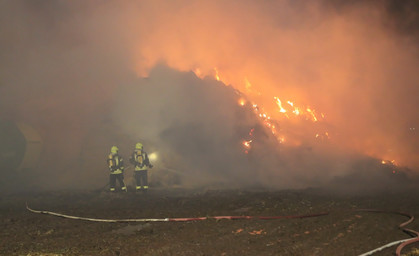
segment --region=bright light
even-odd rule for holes
[[[284,113],[288,112],[282,107],[282,105],[281,100],[279,98],[275,97],[273,98],[275,99],[277,104],[280,109],[279,112]]]
[[[392,161],[388,160],[382,160],[381,163],[385,165],[390,165],[397,166],[397,164],[395,160],[390,160]]]
[[[220,81],[220,78],[219,73],[217,68],[214,68],[215,74],[215,79],[218,81]]]
[[[156,161],[157,159],[157,154],[158,153],[154,152],[148,155],[148,156],[151,161]]]
[[[247,148],[250,148],[250,144],[252,143],[252,140],[247,140],[249,141],[243,141],[243,145]]]
[[[314,113],[314,111],[309,108],[307,108],[307,112],[312,116],[314,122],[317,122],[318,120]]]

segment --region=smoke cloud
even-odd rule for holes
[[[182,185],[265,186],[278,188],[318,186],[333,182],[353,181],[356,185],[362,179],[366,187],[376,184],[391,184],[409,178],[393,175],[395,170],[419,170],[418,111],[418,4],[414,1],[302,1],[133,1],[117,2],[96,0],[85,2],[63,1],[22,1],[0,2],[0,118],[32,124],[44,139],[45,148],[38,168],[24,175],[33,176],[30,183],[47,188],[77,188],[96,187],[107,182],[105,157],[111,145],[117,144],[127,158],[137,140],[142,140],[149,152],[158,152],[160,168],[156,165],[155,173],[170,173],[180,177]],[[325,116],[317,124],[304,119],[287,119],[278,109],[274,97],[312,108]],[[280,141],[254,112],[253,103],[269,115],[286,140]],[[249,140],[250,129],[254,129],[252,147],[248,154],[244,153],[243,140]],[[393,161],[400,167],[380,164],[381,160]],[[246,98],[246,106],[238,105],[239,98]],[[322,134],[321,141],[315,134]]]

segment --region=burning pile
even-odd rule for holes
[[[318,112],[310,107],[304,107],[298,106],[293,102],[288,99],[284,105],[279,97],[273,97],[273,101],[277,106],[275,118],[274,120],[270,114],[265,111],[263,106],[249,100],[247,96],[242,92],[236,89],[234,89],[239,98],[237,102],[242,107],[250,106],[255,114],[255,115],[259,117],[260,121],[275,137],[280,144],[284,144],[288,141],[286,132],[287,128],[281,129],[280,124],[285,120],[297,119],[299,121],[317,123],[325,122],[325,113],[316,114]],[[248,133],[247,137],[243,139],[242,144],[244,148],[244,153],[248,154],[251,150],[254,139],[254,134],[255,128],[251,128]],[[322,132],[315,132],[314,137],[321,140],[329,139],[329,131],[324,131]],[[214,67],[214,79],[223,83],[226,84],[220,77],[220,70]],[[302,144],[299,137],[289,138],[289,142],[293,142],[291,145],[297,146]],[[252,86],[246,77],[245,79],[246,89],[247,92],[252,92],[251,88]],[[199,77],[205,78],[200,69],[195,69],[194,73]],[[258,96],[262,94],[257,91]],[[289,136],[293,135],[288,134]]]
[[[309,106],[305,106],[297,105],[294,101],[288,100],[282,100],[278,97],[274,96],[271,103],[275,103],[276,107],[274,115],[269,114],[264,108],[262,104],[253,102],[249,99],[253,93],[261,97],[262,93],[254,90],[252,85],[247,78],[244,78],[245,86],[245,93],[237,89],[234,89],[239,98],[237,102],[239,106],[243,107],[250,106],[260,121],[271,133],[276,139],[278,143],[290,146],[300,146],[307,143],[320,142],[325,143],[330,140],[331,136],[329,131],[325,127],[329,126],[326,119],[326,114],[318,111]],[[256,128],[250,128],[247,136],[242,141],[244,153],[247,154],[251,151],[255,138],[254,133]],[[216,81],[223,82],[224,85],[228,83],[223,81],[218,68],[214,68],[213,77]],[[306,126],[311,128],[304,131],[311,135],[310,137],[294,131],[301,129],[301,126]],[[396,166],[396,160],[381,160],[382,165],[387,165]],[[203,78],[206,76],[198,68],[193,71],[198,77]],[[289,130],[295,130],[290,133]],[[316,141],[311,140],[314,138]]]

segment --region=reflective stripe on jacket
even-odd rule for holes
[[[123,160],[122,157],[117,154],[109,154],[108,159],[108,166],[111,173],[112,174],[119,174],[123,173],[124,168],[123,164]]]
[[[131,158],[135,167],[135,171],[147,170],[147,168],[150,164],[147,153],[144,151],[139,150],[135,150],[133,153]]]

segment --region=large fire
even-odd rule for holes
[[[238,100],[238,104],[243,107],[247,104],[251,104],[254,112],[260,119],[261,123],[265,125],[271,132],[280,144],[283,144],[287,142],[286,135],[279,130],[275,124],[276,123],[284,119],[301,119],[306,121],[310,121],[314,123],[325,121],[325,114],[307,106],[298,106],[291,100],[283,101],[275,95],[272,100],[277,106],[276,112],[281,114],[276,116],[275,120],[271,118],[271,115],[266,112],[263,107],[262,104],[254,102],[249,102],[248,98],[251,98],[255,93],[252,85],[247,78],[244,78],[245,84],[245,91],[236,90],[237,94],[242,96]],[[244,153],[248,154],[252,148],[252,143],[254,140],[254,127],[249,132],[247,139],[243,139],[242,145],[244,149]],[[330,139],[329,131],[315,132],[314,138],[322,141],[326,141]],[[227,85],[227,83],[220,78],[220,72],[218,68],[214,68],[214,79]],[[396,166],[396,160],[381,160],[381,164]],[[195,75],[202,78],[206,76],[199,68],[194,70]],[[298,146],[302,142],[296,142],[294,137],[294,146]],[[256,91],[258,96],[262,95],[262,92]],[[381,157],[370,154],[373,156],[380,158]],[[286,105],[282,103],[286,101]]]
[[[143,5],[141,10],[158,10],[159,16],[151,22],[148,13],[137,15],[140,28],[134,56],[136,72],[143,77],[158,63],[162,61],[172,68],[187,72],[191,70],[200,78],[210,77],[227,85],[231,85],[243,95],[243,100],[237,101],[242,107],[249,103],[262,121],[282,144],[299,145],[298,133],[293,139],[283,128],[310,127],[313,131],[308,135],[319,141],[330,141],[346,149],[362,153],[379,159],[390,160],[417,167],[419,163],[417,156],[417,132],[408,129],[418,124],[413,110],[404,118],[400,114],[404,109],[416,109],[416,88],[410,93],[395,84],[404,84],[413,88],[417,83],[417,58],[413,57],[417,51],[417,44],[392,35],[383,24],[386,16],[375,8],[356,8],[338,11],[333,8],[325,8],[320,1],[299,2],[291,1],[274,1],[270,2],[248,1],[239,3],[229,2],[205,1],[193,4],[172,5],[154,1]],[[131,38],[134,29],[130,29],[127,37]],[[392,98],[398,104],[388,104]],[[303,133],[309,128],[304,128],[297,131]]]
[[[273,154],[272,166],[278,166],[276,161],[297,158],[295,152],[304,152],[315,161],[322,162],[323,155],[339,162],[333,150],[346,157],[359,156],[375,161],[384,168],[396,166],[419,170],[418,111],[419,107],[418,38],[410,23],[417,17],[403,3],[397,16],[390,12],[387,5],[405,1],[296,1],[292,0],[270,1],[62,1],[58,4],[28,4],[32,1],[10,1],[2,9],[6,15],[0,30],[4,35],[0,89],[0,111],[6,119],[33,124],[35,128],[44,132],[46,157],[59,161],[63,169],[73,167],[73,159],[79,159],[79,149],[85,150],[85,142],[98,123],[110,125],[114,120],[129,135],[160,142],[161,138],[154,127],[165,127],[172,132],[184,132],[182,128],[171,129],[174,124],[193,123],[184,121],[191,119],[200,125],[197,112],[217,114],[227,101],[229,119],[215,119],[211,124],[223,131],[227,130],[225,137],[234,138],[234,143],[222,141],[237,149],[236,153],[251,160],[269,145],[280,154],[278,158]],[[193,109],[195,102],[189,105],[180,99],[199,99],[200,92],[189,89],[175,96],[163,93],[159,100],[149,97],[143,102],[152,113],[144,113],[145,121],[137,125],[147,133],[138,131],[132,124],[134,118],[123,110],[128,101],[117,96],[132,88],[137,81],[148,92],[164,83],[164,93],[173,85],[218,84],[225,87],[216,88],[209,97],[209,107]],[[172,70],[189,73],[172,76],[171,71],[159,73],[158,79],[153,79],[153,73],[160,64]],[[179,117],[180,122],[167,120],[177,116],[165,113],[171,108]],[[177,143],[164,141],[161,146],[166,146],[168,150]],[[134,75],[151,78],[137,80]],[[231,92],[232,87],[237,93],[236,98]],[[134,98],[132,103],[143,104]],[[35,97],[37,91],[44,97]],[[218,111],[211,111],[215,104]]]
[[[277,111],[282,115],[277,116],[277,120],[272,119],[270,114],[267,113],[262,106],[255,102],[250,103],[255,114],[260,118],[260,122],[265,125],[267,129],[271,131],[272,135],[274,135],[278,142],[282,144],[286,142],[286,135],[277,130],[275,123],[280,122],[281,118],[289,119],[296,118],[300,118],[307,121],[318,122],[319,120],[316,114],[317,111],[314,110],[309,107],[304,107],[296,106],[296,104],[290,100],[286,101],[286,106],[283,106],[280,98],[275,96],[272,100],[278,107]],[[242,144],[247,155],[251,149],[251,144],[254,139],[253,133],[255,128],[252,128],[249,132],[248,139],[244,139]],[[247,97],[251,97],[252,92],[251,88],[252,86],[246,77],[245,79],[244,77],[246,92],[238,91],[237,95],[244,95]],[[325,139],[329,139],[329,133],[327,132],[317,133],[313,136],[323,140]],[[220,73],[218,68],[214,68],[214,79],[226,83],[220,79]],[[238,100],[238,104],[241,106],[245,106],[248,102],[248,100],[242,96]],[[197,76],[202,78],[205,76],[200,69],[195,69],[194,72]],[[325,115],[321,113],[321,120],[325,119]],[[259,91],[257,94],[262,95]]]

